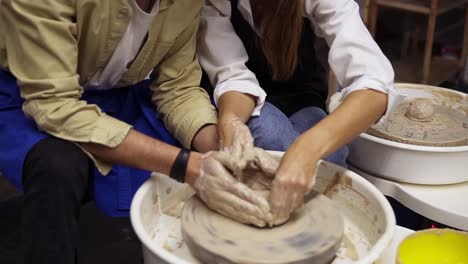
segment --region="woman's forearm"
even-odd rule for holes
[[[239,118],[244,124],[248,121],[255,108],[256,104],[256,98],[251,95],[238,92],[231,91],[225,93],[220,97],[218,101],[219,115],[219,121],[221,126],[233,118]]]
[[[306,154],[309,157],[313,157],[320,159],[329,155],[369,128],[373,124],[385,113],[387,102],[387,95],[373,90],[367,89],[353,92],[347,96],[341,105],[332,113],[315,126],[299,137],[295,144],[301,145],[303,144],[308,146],[307,150],[311,152]]]

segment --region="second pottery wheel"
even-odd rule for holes
[[[295,263],[330,263],[334,258],[343,238],[344,228],[343,219],[333,204],[326,196],[313,192],[305,201],[304,206],[293,215],[286,224],[272,228],[259,228],[242,224],[218,214],[206,207],[202,201],[195,197],[188,201],[183,210],[182,217],[182,235],[192,254],[205,263],[247,263],[252,264]]]
[[[437,104],[431,98],[406,100],[396,107],[387,120],[370,128],[367,133],[378,137],[398,142],[417,145],[432,146],[440,146],[444,147],[451,146],[461,146],[468,145],[468,117],[459,112],[454,110],[449,107]]]
[[[350,144],[348,160],[349,164],[362,171],[378,177],[400,182],[418,184],[431,185],[454,184],[468,181],[468,174],[466,168],[468,157],[468,94],[433,86],[400,83],[394,86],[399,92],[407,94],[406,100],[395,106],[395,112],[389,114],[389,120],[379,123],[381,130],[377,131],[375,125],[367,133],[363,133]],[[430,99],[434,111],[420,111],[418,110],[428,110],[424,107],[408,108],[409,104],[420,99]],[[404,120],[403,125],[389,126],[388,130],[382,127],[390,122],[393,114],[397,114],[398,110],[400,118]],[[422,121],[408,119],[407,114],[411,114]],[[395,129],[406,133],[388,133]],[[450,118],[445,122],[440,122],[441,118]],[[433,128],[428,131],[427,126],[431,126]]]

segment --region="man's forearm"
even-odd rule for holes
[[[178,154],[180,149],[140,133],[132,129],[121,144],[115,148],[111,148],[103,145],[91,143],[79,143],[82,147],[98,158],[110,163],[117,164],[121,164],[150,171],[157,171],[168,175],[175,159]]]
[[[226,92],[219,98],[218,103],[220,122],[221,125],[226,122],[230,121],[230,119],[237,117],[243,122],[246,123],[249,119],[256,106],[256,98],[252,95],[231,91],[233,92]]]
[[[385,113],[387,102],[387,95],[373,90],[362,90],[351,93],[336,110],[315,126],[298,138],[297,144],[308,144],[310,153],[310,157],[321,158],[328,156],[342,146],[348,143],[354,138],[366,130],[380,118]]]

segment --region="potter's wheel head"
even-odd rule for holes
[[[196,197],[192,198],[185,206],[182,215],[182,232],[184,240],[190,249],[191,253],[204,263],[260,263],[264,264],[281,263],[328,263],[334,258],[341,243],[344,231],[343,219],[331,201],[325,196],[321,194],[315,194],[304,206],[293,215],[287,223],[273,228],[259,228],[242,224],[216,213],[205,206],[203,202]]]
[[[468,145],[468,117],[464,114],[453,109],[448,106],[444,106],[432,101],[432,99],[417,99],[406,100],[399,104],[384,122],[373,126],[367,131],[368,134],[392,141],[415,145],[430,146],[439,146],[443,147],[452,146],[461,146]],[[413,114],[421,110],[414,107],[415,102],[423,100],[431,104],[431,114],[426,116],[422,115],[418,116]],[[427,104],[420,108],[427,111]]]

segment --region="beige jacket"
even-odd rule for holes
[[[127,0],[10,0],[0,2],[0,66],[9,71],[17,78],[24,100],[23,111],[35,120],[39,128],[50,134],[60,138],[76,142],[90,142],[115,147],[121,144],[132,126],[105,114],[95,105],[88,104],[81,99],[84,84],[99,70],[104,68],[126,30],[133,12]],[[196,132],[203,126],[209,124],[217,124],[216,112],[204,90],[200,88],[201,70],[195,53],[196,43],[196,33],[199,23],[199,12],[203,4],[204,0],[160,0],[160,11],[152,23],[147,40],[126,74],[122,78],[118,87],[135,84],[143,80],[146,74],[153,69],[151,90],[152,98],[167,128],[185,147],[189,148]],[[105,174],[110,170],[110,165],[93,158],[97,164],[98,169]]]

